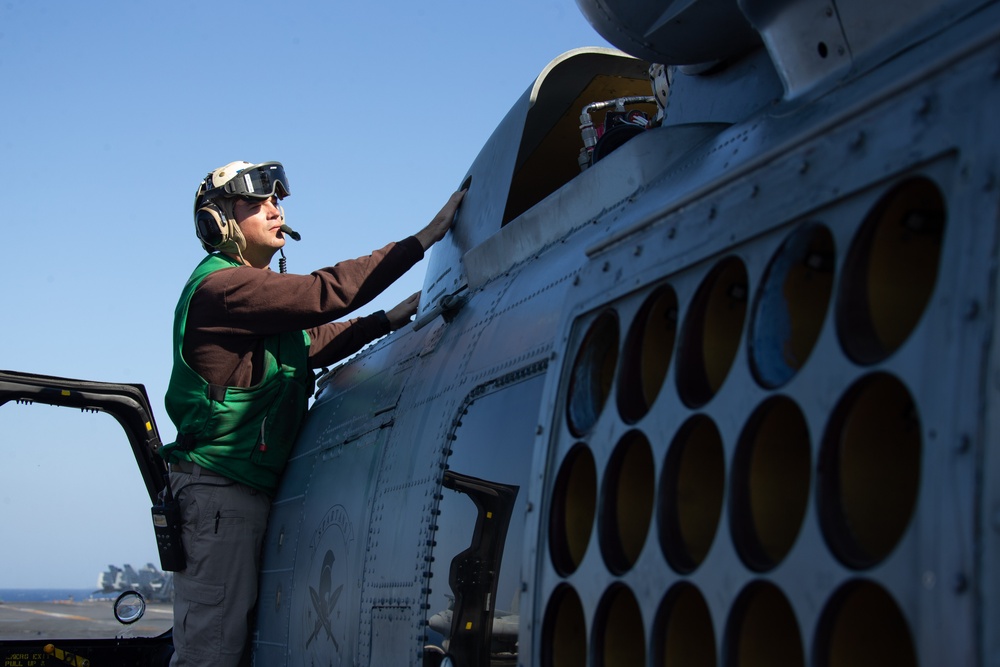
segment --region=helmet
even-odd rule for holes
[[[218,168],[209,173],[199,185],[194,204],[194,217],[197,235],[206,251],[211,252],[217,250],[240,251],[245,248],[245,240],[235,220],[233,209],[236,199],[267,199],[273,196],[282,199],[290,194],[283,166],[278,162],[263,162],[255,165],[245,161],[235,161]]]

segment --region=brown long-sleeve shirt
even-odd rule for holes
[[[304,330],[310,335],[309,362],[310,368],[321,368],[346,357],[373,340],[389,332],[389,323],[384,312],[345,321],[333,322],[369,302],[423,257],[422,245],[414,236],[390,244],[368,256],[342,262],[307,275],[285,274],[244,266],[222,269],[209,274],[197,288],[190,303],[182,352],[189,366],[211,384],[249,388],[259,382],[263,373],[264,338],[275,333]]]

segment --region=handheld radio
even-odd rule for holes
[[[160,503],[155,504],[151,509],[154,530],[162,571],[183,571],[186,566],[185,555],[181,538],[182,532],[180,504],[173,496],[170,486],[168,473],[163,497]]]

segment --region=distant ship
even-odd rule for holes
[[[152,563],[148,563],[137,571],[130,564],[125,564],[123,569],[113,565],[109,565],[106,571],[99,573],[97,581],[98,589],[92,594],[101,594],[121,592],[132,590],[139,592],[147,601],[173,601],[173,588],[172,573],[164,573]]]

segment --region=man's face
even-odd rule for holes
[[[271,253],[284,246],[285,240],[280,228],[283,223],[276,195],[266,200],[237,200],[234,207],[234,214],[247,243],[247,251],[270,249]]]

